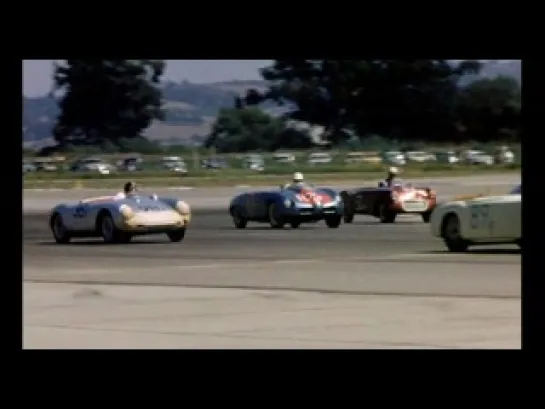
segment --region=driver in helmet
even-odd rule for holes
[[[293,175],[292,182],[291,184],[287,184],[283,187],[284,189],[296,187],[302,187],[306,185],[303,174],[300,172],[295,172]]]
[[[132,182],[127,182],[124,186],[123,192],[119,192],[114,198],[114,200],[118,200],[130,197],[136,194],[137,188],[135,183],[131,181]]]
[[[394,180],[395,180],[399,173],[399,169],[396,167],[390,167],[386,178],[385,180],[379,183],[379,187],[390,187],[394,184]]]

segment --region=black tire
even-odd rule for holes
[[[247,226],[248,220],[243,216],[242,215],[239,209],[235,208],[233,208],[231,212],[231,217],[232,215],[234,226],[238,229],[243,229]]]
[[[336,216],[330,216],[325,218],[325,221],[328,228],[337,228],[340,226],[342,219],[342,217],[338,215],[334,215]]]
[[[55,213],[51,218],[50,223],[50,227],[54,238],[57,244],[67,244],[71,241],[71,237],[63,222],[61,214]]]
[[[293,221],[291,223],[290,222],[291,228],[296,229],[300,227],[301,223],[300,221]]]
[[[119,230],[115,225],[113,218],[109,212],[104,212],[99,215],[97,222],[98,229],[105,243],[111,244],[128,243],[132,238],[132,236]]]
[[[285,223],[281,216],[278,216],[276,211],[277,207],[275,203],[271,203],[268,208],[269,222],[272,228],[275,228],[280,229],[284,227]]]
[[[354,213],[345,209],[345,211],[343,215],[344,222],[348,224],[352,223],[354,219],[355,215]]]
[[[186,232],[186,228],[181,228],[183,229],[179,229],[172,231],[167,232],[168,239],[172,242],[180,242],[184,239]]]
[[[423,222],[425,223],[429,223],[430,221],[432,212],[430,211],[428,211],[421,214]]]
[[[469,243],[461,237],[460,232],[460,222],[458,217],[454,214],[448,214],[445,218],[442,224],[442,235],[446,246],[449,251],[459,253],[467,251]]]
[[[353,222],[355,215],[355,213],[352,205],[350,196],[346,193],[344,191],[341,195],[341,196],[343,200],[344,208],[343,219],[345,223],[349,224]]]
[[[378,210],[378,216],[381,223],[394,223],[397,215],[394,211],[392,211],[386,203],[383,203],[379,205]]]

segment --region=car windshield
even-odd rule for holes
[[[291,190],[297,193],[301,193],[302,191],[313,190],[314,190],[313,186],[309,184],[305,183],[298,183],[300,184],[296,184],[288,185],[286,188],[289,190]]]
[[[411,187],[411,184],[409,183],[405,183],[403,180],[399,179],[395,179],[392,184],[392,188],[396,188],[398,189],[407,187]]]

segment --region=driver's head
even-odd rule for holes
[[[296,183],[300,183],[304,181],[303,173],[297,172],[293,174],[293,182]]]
[[[397,167],[390,167],[388,171],[388,177],[391,178],[392,178],[398,175],[399,173],[399,171]]]
[[[124,192],[126,195],[130,195],[135,194],[136,190],[136,185],[135,183],[131,181],[132,182],[127,182],[124,186]]]

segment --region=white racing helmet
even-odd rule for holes
[[[302,173],[298,172],[295,172],[293,175],[293,182],[295,183],[299,183],[304,181],[304,177]]]
[[[399,169],[396,167],[390,167],[388,171],[389,174],[392,175],[398,175],[399,173]]]

